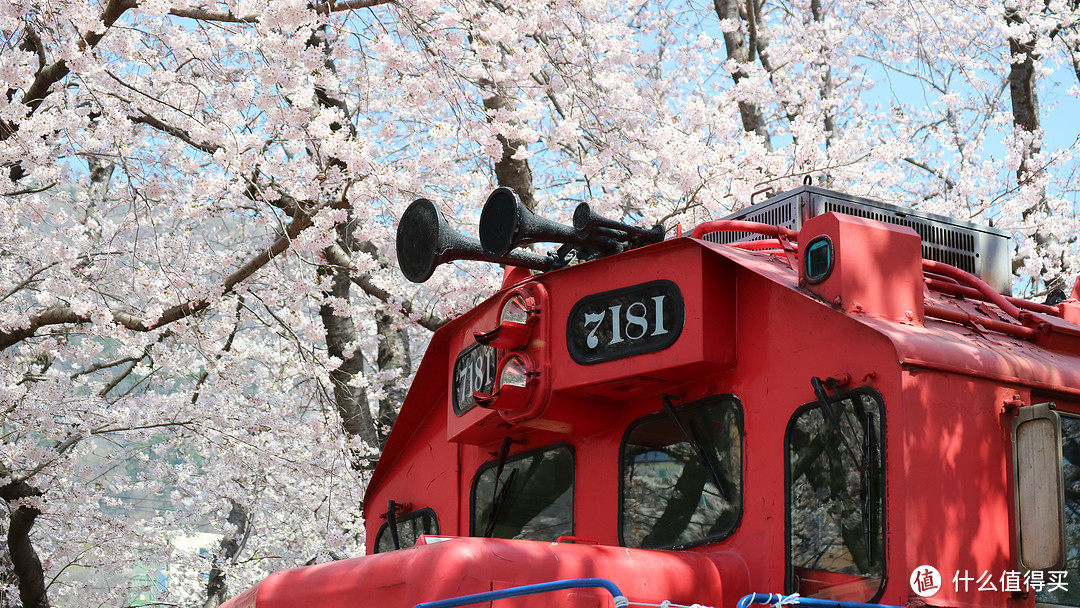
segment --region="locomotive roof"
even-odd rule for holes
[[[1080,396],[1080,328],[1064,319],[1042,312],[1052,308],[1009,298],[1010,303],[1021,301],[1026,323],[1014,318],[995,303],[939,290],[943,281],[928,281],[933,288],[921,286],[924,304],[930,309],[953,311],[950,316],[964,319],[961,323],[928,316],[923,319],[897,320],[875,315],[871,309],[862,313],[844,311],[800,284],[799,273],[781,251],[757,251],[683,236],[587,264],[658,263],[668,251],[688,247],[704,250],[821,306],[831,314],[843,316],[870,329],[889,340],[900,365],[946,371],[1009,382],[1043,390]],[[369,490],[379,486],[391,466],[437,407],[445,407],[452,338],[469,325],[484,303],[440,328],[434,334],[369,485]],[[531,277],[535,281],[576,271],[577,265]],[[497,300],[510,286],[506,287],[487,301]],[[880,289],[893,289],[892,285],[880,281]],[[1077,303],[1073,298],[1061,306]]]
[[[870,315],[851,314],[834,309],[835,314],[842,314],[873,329],[889,339],[895,347],[899,364],[953,371],[961,370],[972,375],[988,376],[1029,386],[1080,395],[1080,349],[1069,352],[1056,351],[1040,346],[1034,342],[973,324],[963,324],[927,317],[922,324],[899,322]],[[700,243],[744,268],[812,299],[821,301],[799,285],[799,276],[782,257],[706,242]],[[923,293],[925,303],[943,307],[953,307],[976,320],[982,316],[1020,328],[1024,327],[993,303],[959,297],[928,288]],[[1079,331],[1076,325],[1045,315],[1041,316],[1062,332]]]

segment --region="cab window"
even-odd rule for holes
[[[1036,601],[1040,603],[1073,606],[1080,606],[1080,584],[1068,579],[1068,574],[1080,572],[1080,418],[1062,412],[1060,417],[1061,427],[1061,450],[1064,497],[1065,566],[1063,570],[1040,572],[1039,578],[1032,578],[1030,584],[1035,590]]]
[[[789,424],[786,437],[787,465],[788,589],[806,596],[840,600],[870,602],[878,597],[884,582],[884,412],[879,394],[867,388],[829,397],[822,393],[821,398],[798,409]]]
[[[431,508],[424,508],[396,517],[397,539],[397,545],[395,545],[394,535],[388,523],[384,523],[377,532],[374,553],[380,553],[390,551],[400,548],[406,548],[414,546],[421,534],[439,534],[437,516]]]
[[[478,536],[553,541],[573,534],[573,510],[574,462],[572,448],[564,443],[510,457],[500,468],[498,460],[489,462],[482,466],[475,477],[472,490],[471,535]]]
[[[642,418],[632,423],[624,437],[621,448],[620,525],[621,542],[624,546],[647,548],[682,548],[719,540],[731,534],[739,522],[742,504],[742,448],[743,422],[741,406],[733,396],[714,396],[685,406],[675,407],[667,403],[663,412]]]

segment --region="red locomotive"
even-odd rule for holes
[[[398,232],[399,261],[407,277],[423,282],[440,262],[479,258],[509,264],[501,291],[435,333],[366,493],[368,556],[276,573],[227,603],[231,608],[491,605],[509,607],[697,604],[732,608],[754,602],[824,606],[888,605],[1011,608],[1080,603],[1080,287],[1064,301],[1041,304],[1010,297],[1009,238],[999,231],[805,185],[666,241],[663,228],[642,229],[606,219],[579,205],[572,228],[534,217],[508,188],[497,189],[485,205],[478,241],[449,231],[435,204],[420,198],[403,215]],[[563,244],[553,255],[513,251],[533,241]]]

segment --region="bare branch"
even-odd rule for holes
[[[21,46],[24,50],[32,50],[37,56],[40,69],[44,68],[47,63],[44,46],[38,33],[30,24],[26,24],[25,29],[25,34],[23,42]]]
[[[141,360],[142,357],[126,357],[107,362],[95,364],[83,370],[71,374],[71,378],[75,378],[79,376],[91,373],[126,363]]]
[[[137,358],[133,358],[126,368],[118,374],[98,392],[98,397],[105,397],[110,392],[126,378],[130,375],[138,364],[144,357]]]
[[[943,181],[947,189],[953,189],[955,185],[954,181],[946,175],[944,175],[937,170],[911,157],[906,157],[902,159],[908,163],[925,171],[931,175]]]
[[[173,16],[197,20],[218,22],[235,23],[258,23],[259,19],[256,15],[241,16],[237,16],[230,11],[226,12],[218,11],[212,11],[204,9],[170,9],[169,14]]]
[[[7,193],[2,193],[2,196],[11,197],[43,192],[56,186],[58,182],[52,182],[40,187],[23,189]]]
[[[134,123],[144,124],[178,139],[192,147],[212,155],[220,147],[206,143],[196,142],[187,131],[168,124],[150,115],[144,110],[140,109],[141,115],[131,116],[127,117]]]
[[[185,421],[174,421],[133,426],[117,427],[100,427],[91,431],[90,435],[99,435],[140,430],[144,430],[157,428],[174,427],[180,426],[187,427],[197,424],[197,420],[189,420]]]
[[[394,2],[396,0],[350,0],[343,2],[336,2],[332,1],[315,5],[315,10],[319,12],[336,12],[348,10],[353,10],[363,8],[368,8],[380,5],[387,4]]]

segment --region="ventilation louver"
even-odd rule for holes
[[[803,186],[780,193],[764,201],[735,212],[722,219],[758,222],[799,230],[806,219],[831,211],[911,227],[922,237],[924,258],[949,264],[980,277],[996,290],[1007,295],[1011,293],[1012,278],[1010,256],[1010,236],[1005,231],[922,211],[901,208],[893,205],[811,186]],[[766,238],[758,234],[742,232],[715,232],[704,235],[705,240],[725,244]]]

